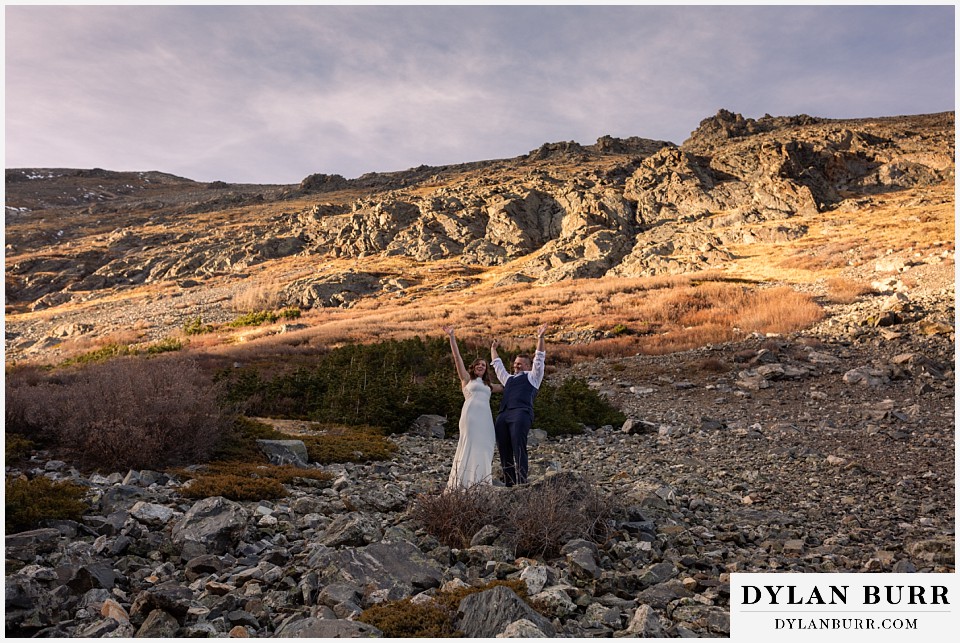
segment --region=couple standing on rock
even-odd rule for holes
[[[545,354],[544,334],[548,325],[544,324],[537,329],[537,348],[533,357],[521,354],[514,359],[512,376],[507,370],[497,353],[498,339],[492,341],[489,367],[485,360],[477,359],[469,367],[465,367],[456,341],[454,327],[442,327],[449,337],[455,364],[465,399],[459,423],[459,439],[447,488],[466,488],[479,483],[492,484],[492,461],[495,443],[499,452],[504,484],[508,487],[527,483],[528,471],[527,440],[534,416],[533,403],[544,376]],[[504,393],[495,424],[490,408],[490,397],[493,392]],[[489,374],[491,366],[501,384],[490,383]]]

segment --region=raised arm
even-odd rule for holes
[[[505,385],[509,376],[509,375],[497,352],[497,347],[500,343],[499,339],[494,339],[491,344],[491,361],[490,365],[493,369],[500,383]],[[495,389],[494,392],[500,392]]]
[[[537,330],[537,348],[531,365],[531,369],[527,374],[530,382],[535,387],[539,389],[544,377],[545,371],[545,342],[544,335],[547,328],[547,324],[542,324]]]
[[[463,362],[455,336],[455,331],[453,327],[443,327],[444,332],[448,334],[455,365],[462,386],[466,386],[470,381],[470,377]]]

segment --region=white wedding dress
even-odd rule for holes
[[[491,390],[480,378],[474,378],[462,389],[465,399],[459,423],[459,439],[448,483],[448,488],[467,488],[478,483],[490,484],[492,480],[492,463],[495,445],[494,423],[490,406]]]

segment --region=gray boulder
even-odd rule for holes
[[[351,512],[351,513],[338,516],[329,526],[319,540],[322,545],[331,547],[354,546],[363,546],[378,541],[382,538],[382,531],[377,523],[363,513]]]
[[[711,635],[727,637],[730,633],[730,616],[729,612],[719,607],[699,604],[692,599],[684,599],[671,611],[671,619],[680,626],[684,626],[702,632],[707,632]]]
[[[346,583],[365,588],[367,594],[380,591],[393,600],[409,596],[424,590],[440,586],[443,575],[442,569],[411,543],[404,541],[374,543],[363,547],[336,550],[321,545],[307,559],[308,568],[317,570],[320,584]]]
[[[621,427],[622,432],[629,435],[633,435],[651,433],[656,433],[659,427],[654,423],[634,418],[628,418]]]
[[[664,635],[663,628],[659,617],[652,607],[648,605],[640,605],[637,609],[626,629],[626,633],[642,638],[659,638]]]
[[[162,611],[179,622],[186,617],[189,610],[194,607],[193,592],[187,587],[177,585],[175,581],[169,581],[159,586],[140,592],[131,606],[129,615],[133,621],[138,621],[158,611]]]
[[[6,557],[26,562],[32,562],[38,554],[54,551],[57,547],[61,536],[60,531],[54,528],[42,528],[9,535],[5,536],[5,545]]]
[[[148,525],[161,527],[166,524],[175,517],[175,512],[168,507],[158,504],[140,501],[135,504],[130,510],[130,514],[137,520],[142,523]]]
[[[498,587],[468,596],[462,600],[459,606],[456,621],[457,628],[470,638],[493,638],[502,633],[512,624],[523,619],[531,623],[545,635],[551,637],[556,635],[556,631],[551,622],[531,608],[511,590],[503,586]]]
[[[267,457],[272,465],[284,465],[291,464],[300,468],[306,468],[309,461],[309,457],[305,444],[300,440],[272,440],[258,439],[257,444],[260,449]]]
[[[649,587],[638,594],[637,599],[641,604],[645,604],[659,610],[666,610],[667,606],[673,601],[678,599],[691,597],[695,595],[678,580],[672,578],[671,580],[655,585]]]
[[[526,619],[521,619],[508,625],[504,631],[495,638],[547,638],[547,635],[542,632],[534,623]]]
[[[167,638],[175,636],[179,628],[179,624],[176,618],[161,609],[152,610],[136,633],[136,638]]]
[[[848,370],[843,377],[843,381],[849,384],[857,384],[875,388],[888,384],[890,380],[885,370],[866,366]]]
[[[217,496],[200,500],[191,507],[180,521],[175,524],[172,534],[174,544],[179,546],[189,555],[188,559],[206,553],[224,554],[241,539],[247,523],[249,513],[238,503]]]
[[[276,636],[280,638],[314,638],[318,639],[335,638],[383,637],[383,633],[375,627],[362,622],[343,619],[323,619],[311,617],[306,619],[296,620],[283,625],[276,631]]]
[[[412,424],[410,430],[411,434],[423,437],[428,437],[442,439],[445,435],[445,427],[448,421],[446,417],[438,415],[427,414],[419,416]]]

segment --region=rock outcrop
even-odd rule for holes
[[[805,235],[805,224],[791,222],[837,206],[840,200],[953,180],[953,114],[850,120],[829,120],[804,116],[751,119],[723,110],[703,122],[682,145],[637,138],[602,137],[592,146],[571,142],[551,143],[516,159],[437,167],[422,166],[404,172],[368,175],[349,180],[337,175],[313,174],[295,188],[279,186],[237,186],[219,182],[201,184],[159,173],[113,173],[100,170],[7,170],[8,218],[26,221],[34,211],[84,207],[89,218],[129,212],[123,226],[90,237],[90,231],[73,225],[45,238],[36,230],[9,229],[7,302],[23,302],[38,310],[122,287],[241,274],[266,262],[296,256],[351,259],[397,256],[423,262],[457,258],[466,265],[495,266],[519,260],[514,279],[543,283],[602,275],[639,276],[694,271],[715,266],[731,258],[730,246],[754,240]],[[217,211],[251,213],[262,205],[315,196],[321,200],[297,211],[252,220],[245,226],[193,226],[190,232],[175,231],[177,217]],[[308,278],[286,287],[288,304],[302,306],[346,306],[356,299]],[[63,242],[86,234],[85,250],[73,254]],[[322,200],[327,195],[352,192],[367,192],[350,200]],[[364,297],[380,285],[340,289]],[[21,259],[15,250],[37,249]],[[322,279],[337,281],[342,274],[333,272]]]

